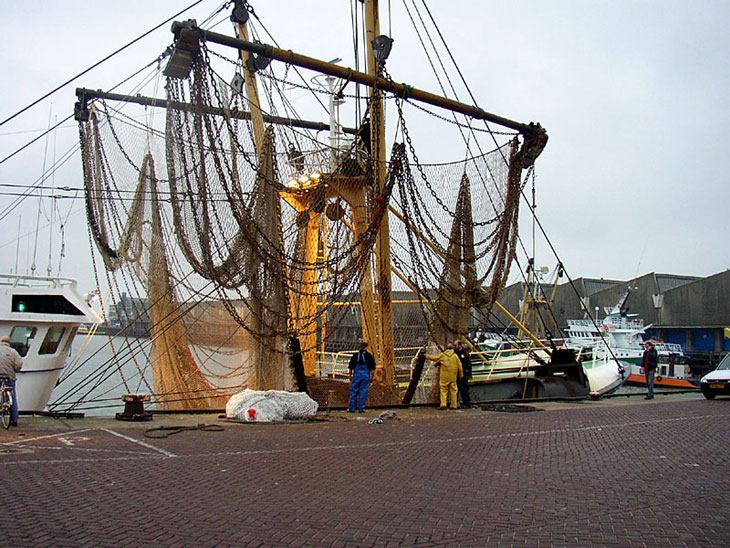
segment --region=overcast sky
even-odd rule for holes
[[[481,109],[522,122],[537,121],[546,128],[551,140],[536,164],[538,216],[571,277],[627,279],[650,272],[707,276],[730,268],[727,237],[730,232],[728,176],[724,164],[730,120],[730,33],[726,32],[730,13],[729,1],[547,1],[433,0],[428,4]],[[3,81],[0,115],[2,120],[186,6],[193,1],[57,2],[38,4],[0,1],[0,30],[4,38],[0,53]],[[0,272],[14,269],[17,255],[21,273],[27,270],[36,244],[24,237],[16,251],[17,237],[47,224],[48,206],[37,219],[38,200],[29,200],[11,213],[4,212],[22,186],[36,182],[47,166],[78,142],[78,130],[72,119],[49,140],[43,140],[0,165]],[[254,0],[251,5],[282,47],[325,60],[342,57],[345,65],[352,65],[349,0]],[[0,128],[0,160],[73,111],[76,86],[107,89],[157,56],[172,40],[167,23],[161,29]],[[419,46],[403,8],[403,0],[380,1],[384,8],[382,31],[395,39],[388,67],[395,80],[437,93],[426,67],[416,61]],[[60,215],[67,218],[62,275],[81,279],[82,291],[94,287],[83,200],[58,199]],[[47,184],[54,186],[82,187],[78,153]],[[37,273],[47,273],[49,229],[45,230],[36,252]],[[206,0],[182,17],[204,21],[222,2]],[[536,263],[553,267],[557,259],[539,242]],[[59,233],[56,225],[53,235],[53,273],[58,265]],[[222,24],[215,31],[231,34],[230,25]],[[529,236],[529,223],[524,223],[523,234]]]

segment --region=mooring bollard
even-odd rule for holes
[[[135,421],[145,421],[152,420],[153,417],[151,413],[145,411],[144,408],[143,402],[150,401],[150,395],[146,394],[124,394],[121,399],[125,402],[125,407],[124,411],[116,414],[116,420]]]

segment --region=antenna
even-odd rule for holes
[[[52,189],[51,193],[51,211],[49,227],[49,246],[48,253],[47,276],[51,278],[52,266],[53,233],[53,230],[57,203],[55,193]],[[53,164],[54,168],[56,164],[56,156],[57,132],[54,132],[53,155]],[[52,185],[51,188],[55,190],[55,174],[56,170],[54,169],[52,173],[51,180]],[[54,119],[54,122],[57,123],[57,114]]]
[[[16,242],[16,246],[15,267],[14,272],[17,276],[19,273],[18,269],[19,251],[20,238],[21,224],[22,216],[19,216],[18,221],[18,229]]]

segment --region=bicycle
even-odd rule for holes
[[[11,412],[13,401],[13,390],[8,377],[2,376],[0,379],[0,423],[2,424],[3,428],[7,430],[10,426],[11,422]]]

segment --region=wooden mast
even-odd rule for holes
[[[379,337],[376,346],[379,367],[382,367],[383,375],[382,381],[389,387],[394,383],[394,353],[393,318],[391,296],[391,256],[388,212],[387,211],[382,220],[375,247],[376,261],[376,324]],[[384,103],[381,89],[370,87],[370,118],[372,151],[374,159],[374,208],[378,207],[384,192],[387,171],[386,156]],[[367,64],[368,74],[374,78],[377,77],[377,65],[372,42],[380,33],[379,26],[379,0],[365,0],[365,7]]]
[[[260,104],[258,89],[255,74],[255,70],[248,68],[248,60],[251,53],[243,49],[239,50],[245,74],[245,83],[254,134],[255,145],[257,154],[260,154],[263,142],[264,130],[264,124]],[[247,22],[237,24],[238,36],[240,40],[249,41],[249,36]]]
[[[370,208],[371,212],[376,211],[382,199],[387,173],[383,90],[418,101],[494,123],[520,132],[525,140],[521,150],[524,156],[524,163],[533,162],[542,151],[548,139],[546,131],[538,123],[523,124],[485,111],[479,107],[465,104],[403,84],[398,84],[379,75],[374,51],[370,43],[366,49],[368,69],[367,74],[285,50],[249,41],[245,25],[239,25],[239,38],[237,39],[197,27],[176,22],[172,30],[180,37],[178,42],[204,40],[240,49],[244,61],[252,54],[280,61],[369,86],[371,100],[370,117],[372,152],[374,159],[373,179]],[[365,316],[374,317],[376,326],[366,337],[375,349],[379,370],[379,380],[390,385],[394,383],[393,326],[391,284],[391,259],[389,222],[387,213],[382,222],[375,245],[376,273],[374,302],[375,314],[362,314],[365,325]],[[256,111],[259,121],[255,120],[253,114],[257,152],[262,144],[263,124],[253,72],[247,68],[246,84],[252,111]],[[370,42],[379,35],[379,0],[364,0],[367,40]],[[368,264],[363,270],[361,278],[370,276],[372,265]],[[366,299],[361,295],[362,311],[366,308],[365,303]],[[361,280],[361,293],[364,285],[371,286]],[[521,328],[519,321],[513,320]]]
[[[264,159],[261,155],[263,151],[265,128],[260,103],[255,71],[247,66],[251,52],[240,48],[239,52],[245,74],[244,78],[254,136],[254,145],[260,165],[265,165]],[[263,373],[265,353],[262,337],[261,335],[253,357],[256,362],[256,389],[261,390],[263,386]],[[237,33],[240,40],[249,41],[247,21],[237,23]],[[262,303],[253,302],[253,311],[256,317],[255,321],[260,322],[258,327],[261,332],[264,328],[263,322],[260,320],[262,312]]]

